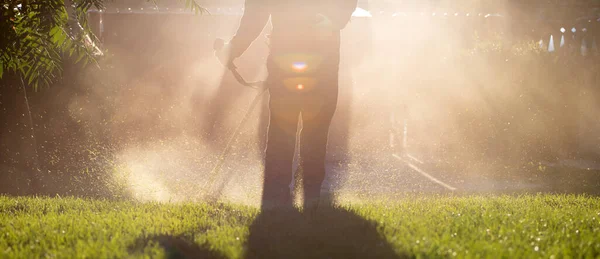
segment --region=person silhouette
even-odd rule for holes
[[[264,177],[262,199],[262,208],[293,205],[290,184],[292,180],[292,166],[299,120],[302,126],[299,136],[300,150],[299,167],[302,173],[304,200],[304,206],[316,206],[320,198],[321,185],[325,175],[325,159],[329,127],[336,108],[338,96],[338,74],[340,59],[340,31],[346,26],[358,4],[358,0],[334,0],[328,1],[306,0],[245,0],[244,12],[237,31],[229,43],[216,54],[222,64],[230,64],[244,53],[260,34],[267,23],[271,19],[272,31],[268,38],[270,51],[267,61],[268,76],[265,83],[269,90],[269,119],[264,164]]]

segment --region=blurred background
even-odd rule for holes
[[[327,190],[350,195],[357,193],[448,192],[446,188],[415,172],[413,165],[454,189],[468,193],[477,192],[549,191],[597,193],[600,188],[600,51],[600,1],[488,1],[478,0],[398,1],[362,0],[342,36],[342,58],[340,72],[340,100],[330,133]],[[216,38],[230,39],[236,30],[243,11],[243,0],[197,1],[207,12],[193,14],[178,1],[131,1],[108,2],[105,9],[89,11],[89,23],[103,53],[96,66],[85,67],[67,62],[63,65],[63,79],[46,88],[22,90],[18,78],[6,76],[0,81],[0,153],[1,159],[0,192],[19,195],[31,193],[112,197],[135,197],[142,200],[176,201],[196,198],[226,141],[245,113],[256,92],[240,85],[214,58],[213,43]],[[217,183],[227,196],[236,201],[255,200],[261,189],[262,153],[268,112],[264,101],[241,133]],[[269,33],[269,25],[237,63],[240,72],[249,82],[266,78],[265,61],[268,54],[265,35]]]

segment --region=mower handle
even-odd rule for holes
[[[233,62],[234,61],[229,61],[229,63],[225,65],[232,73],[233,75],[240,84],[249,87],[257,89],[262,85],[265,83],[263,82],[248,82],[241,76],[237,70],[237,68]],[[214,51],[218,51],[222,50],[225,45],[225,41],[223,39],[217,38],[214,43],[213,46]]]

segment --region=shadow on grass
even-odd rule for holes
[[[211,250],[206,245],[198,245],[188,238],[184,236],[157,235],[146,237],[138,238],[134,244],[128,248],[131,254],[145,254],[146,250],[150,248],[152,244],[156,244],[160,248],[164,249],[165,258],[175,259],[176,258],[195,258],[199,259],[204,258],[226,258],[218,252]]]
[[[250,233],[245,258],[403,258],[408,256],[397,255],[387,241],[377,231],[376,223],[365,219],[346,209],[334,207],[322,207],[311,213],[294,210],[276,210],[264,211],[259,214],[250,227]]]
[[[317,210],[309,213],[293,209],[270,210],[262,211],[254,220],[250,227],[250,232],[247,242],[244,246],[244,258],[406,258],[410,256],[396,253],[388,242],[378,232],[376,223],[365,219],[346,209],[334,207],[322,207]],[[167,258],[224,258],[226,257],[217,251],[211,250],[207,245],[198,245],[189,238],[182,236],[159,235],[138,239],[130,249],[130,253],[137,254],[144,253],[154,244],[163,249]]]

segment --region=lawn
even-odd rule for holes
[[[600,257],[600,198],[587,196],[541,194],[516,196],[417,196],[365,203],[345,204],[334,207],[322,207],[311,213],[294,210],[261,212],[255,208],[229,204],[165,204],[67,198],[19,198],[0,196],[0,258],[69,258],[73,257],[100,258],[147,258],[164,257],[215,258],[339,258],[458,257],[531,258]]]

